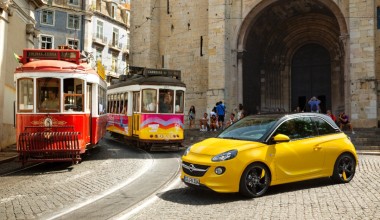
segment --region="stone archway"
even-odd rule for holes
[[[347,86],[344,82],[344,73],[346,60],[344,40],[346,36],[346,25],[341,18],[341,12],[334,2],[327,0],[313,1],[295,0],[288,4],[280,1],[263,1],[252,9],[242,24],[238,41],[238,69],[240,76],[243,96],[241,98],[247,110],[252,113],[283,110],[284,111],[292,111],[294,106],[292,95],[293,88],[300,86],[296,81],[292,83],[292,60],[298,50],[306,45],[320,45],[326,52],[323,56],[328,56],[330,64],[329,72],[330,80],[326,91],[330,89],[325,108],[332,108],[333,113],[345,108],[344,96]]]

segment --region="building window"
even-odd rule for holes
[[[67,39],[67,45],[74,49],[78,49],[79,47],[79,41],[74,39]]]
[[[112,61],[111,70],[116,73],[118,72],[118,54],[114,53],[112,53]]]
[[[377,7],[377,29],[380,29],[380,7]]]
[[[80,19],[79,15],[68,15],[68,25],[67,27],[71,29],[79,29]]]
[[[112,43],[113,46],[117,46],[118,45],[119,35],[119,29],[115,28],[113,28]]]
[[[40,48],[43,49],[52,49],[53,47],[53,38],[49,36],[41,36],[40,42],[41,42]]]
[[[97,27],[96,38],[101,39],[103,39],[103,22],[98,20],[97,23]]]
[[[53,11],[43,10],[41,14],[41,24],[54,25],[54,13]]]
[[[130,33],[127,33],[127,46],[126,44],[128,51],[130,48]]]
[[[97,47],[96,48],[96,61],[102,61],[102,49]]]
[[[116,13],[114,12],[116,12],[115,7],[116,6],[112,6],[111,17],[114,18],[116,17]]]
[[[72,5],[79,5],[79,0],[69,0],[68,3]]]
[[[122,17],[125,24],[128,24],[129,22],[129,13],[127,11],[123,11],[122,13]]]

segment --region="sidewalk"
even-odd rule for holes
[[[194,143],[201,141],[207,138],[216,136],[219,133],[210,131],[206,132],[201,132],[197,129],[186,129],[185,131],[185,135],[184,146],[187,147]],[[15,144],[5,148],[0,151],[0,164],[15,160],[17,159],[18,155],[16,150],[16,146]],[[357,153],[360,155],[379,155],[380,157],[380,147],[372,146],[370,147],[364,147],[366,148],[357,147]]]
[[[3,163],[4,163],[17,159],[18,155],[16,149],[16,145],[14,144],[5,148],[1,149],[0,154],[0,164]]]

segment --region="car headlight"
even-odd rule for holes
[[[215,162],[223,161],[232,159],[236,157],[238,152],[237,150],[231,150],[226,152],[225,152],[215,156],[212,159],[212,161]]]
[[[184,153],[183,156],[185,156],[190,152],[191,146],[187,148]]]

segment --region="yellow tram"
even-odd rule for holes
[[[186,85],[181,80],[181,73],[179,70],[157,69],[153,69],[137,67],[130,67],[130,75],[125,75],[120,77],[119,81],[108,87],[107,95],[108,101],[107,109],[108,115],[107,126],[107,130],[113,134],[118,134],[123,136],[128,139],[137,141],[138,146],[149,150],[154,146],[181,146],[184,139],[184,110]]]

